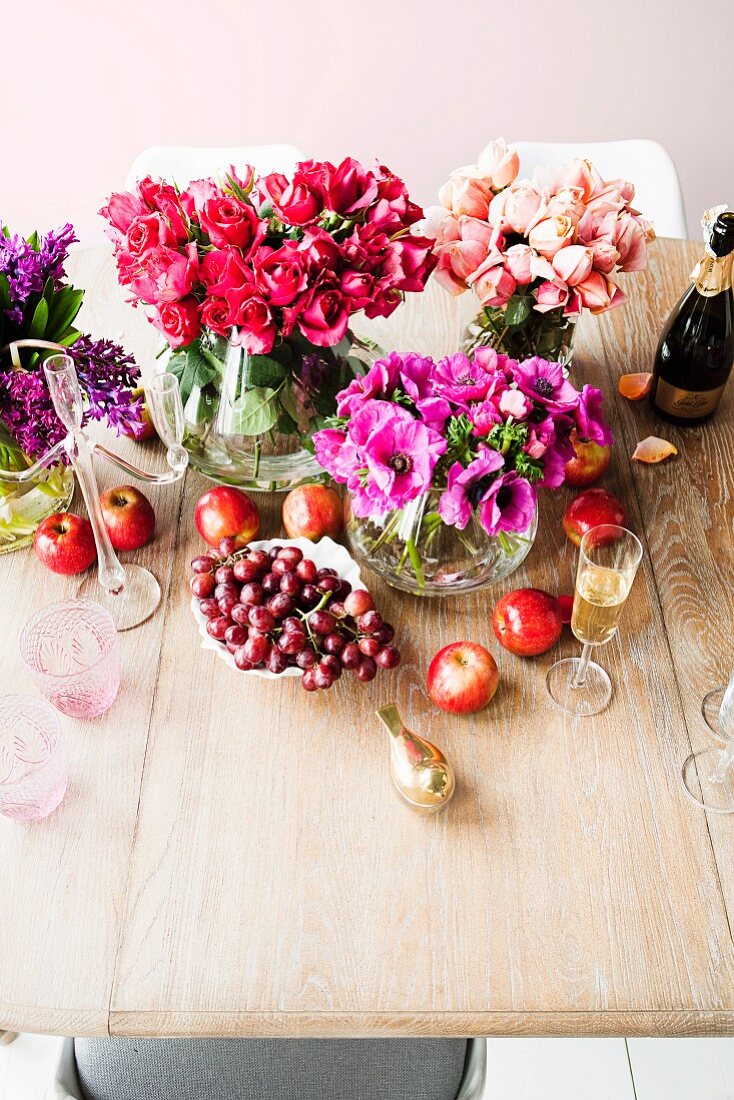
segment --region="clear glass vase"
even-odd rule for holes
[[[564,316],[562,307],[543,313],[533,310],[526,298],[526,308],[492,307],[483,307],[474,320],[467,325],[461,349],[467,354],[472,354],[477,347],[488,346],[519,361],[536,356],[568,366],[572,358],[577,315]]]
[[[374,354],[374,348],[349,334],[335,348],[316,347],[298,333],[279,339],[267,355],[248,353],[238,342],[236,331],[229,341],[208,331],[190,346],[171,352],[162,361],[164,369],[178,377],[185,417],[184,443],[193,467],[215,480],[255,490],[288,491],[302,481],[318,477],[323,473],[309,449],[311,437],[336,410],[336,394],[357,375],[365,372]]]
[[[429,490],[402,509],[379,516],[364,518],[355,515],[348,499],[346,509],[346,528],[349,547],[355,558],[392,586],[422,596],[453,595],[490,586],[515,571],[531,550],[537,531],[537,508],[529,528],[522,534],[501,533],[496,536],[487,535],[475,512],[465,530],[443,524],[438,513],[439,490]]]
[[[0,554],[20,549],[32,543],[37,528],[41,522],[55,513],[65,511],[69,506],[74,492],[74,477],[71,468],[62,464],[57,464],[47,469],[36,481],[20,484],[0,481]],[[19,470],[23,468],[15,465],[7,468]]]

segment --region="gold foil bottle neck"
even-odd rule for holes
[[[396,706],[388,705],[375,712],[390,735],[390,769],[392,781],[401,797],[415,809],[424,812],[432,812],[441,808],[449,802],[455,792],[455,778],[453,769],[450,763],[438,748],[404,725]]]

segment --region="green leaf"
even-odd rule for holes
[[[507,326],[517,327],[523,323],[529,315],[531,310],[531,299],[526,295],[513,295],[508,301],[505,313],[505,322]]]
[[[255,387],[266,387],[276,388],[286,376],[285,368],[275,359],[269,356],[253,354],[247,357],[245,367],[246,384],[248,388]]]
[[[9,309],[11,304],[8,278],[5,273],[0,273],[0,308],[3,310]]]
[[[81,334],[80,331],[74,328],[70,328],[61,336],[56,339],[55,342],[67,347],[73,346],[76,342]]]
[[[279,396],[281,407],[290,417],[296,423],[298,419],[298,407],[296,397],[293,388],[290,384],[285,383],[280,391]]]
[[[233,420],[231,429],[233,433],[251,436],[261,435],[270,430],[275,424],[278,418],[279,406],[277,399],[277,390],[267,387],[253,387],[243,394],[232,406]]]
[[[22,450],[9,432],[1,422],[0,424],[0,470],[6,470],[15,472],[19,472],[27,468],[28,463]]]
[[[71,287],[66,287],[54,295],[50,308],[47,328],[48,338],[58,343],[79,312],[84,296],[84,290],[78,290]]]
[[[49,316],[49,310],[47,301],[42,297],[37,304],[32,317],[28,335],[32,339],[39,339],[43,338],[46,332],[46,327]]]
[[[197,340],[186,347],[172,353],[166,370],[178,379],[182,402],[185,406],[195,389],[201,390],[217,377],[218,371],[203,355]]]
[[[34,230],[26,239],[28,246],[34,251],[38,252],[40,243],[39,238],[38,232]]]

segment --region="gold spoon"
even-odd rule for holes
[[[409,729],[404,724],[395,705],[388,705],[375,712],[390,735],[390,769],[393,782],[399,794],[411,807],[422,812],[433,812],[445,806],[453,796],[455,789],[455,775],[450,763],[438,748]]]

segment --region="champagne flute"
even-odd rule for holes
[[[571,625],[574,635],[583,645],[581,657],[559,660],[549,670],[546,680],[547,689],[554,702],[561,708],[574,715],[585,716],[596,714],[606,707],[612,695],[611,681],[606,671],[590,659],[594,647],[606,644],[616,633],[621,612],[633,583],[642,555],[642,545],[633,533],[618,525],[604,524],[592,528],[586,532],[581,541]]]
[[[682,777],[685,792],[694,803],[711,812],[726,814],[734,813],[734,773],[731,766],[734,761],[734,672],[733,670],[726,688],[719,688],[709,693],[703,700],[702,715],[709,729],[718,740],[724,743],[723,749],[713,747],[690,755],[683,764]]]

